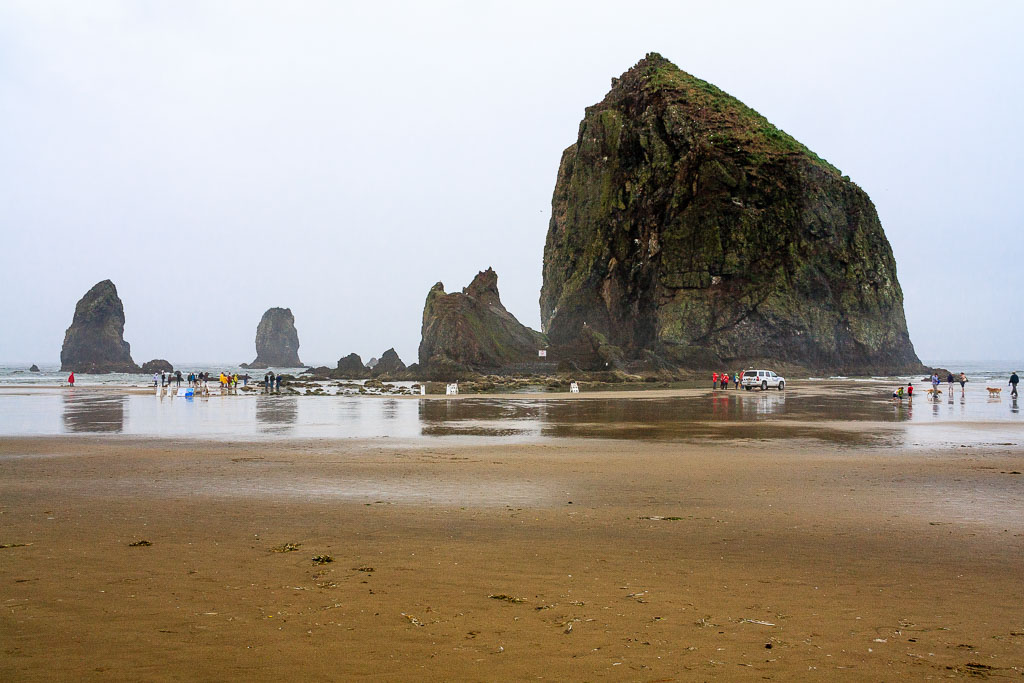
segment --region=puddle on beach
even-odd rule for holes
[[[105,388],[0,389],[0,435],[120,434],[133,436],[190,437],[236,440],[295,438],[431,440],[526,441],[566,438],[685,441],[811,439],[843,445],[930,447],[937,446],[1020,445],[1024,426],[1016,399],[989,399],[985,391],[941,395],[936,401],[922,395],[913,402],[891,403],[880,386],[815,384],[780,391],[689,391],[677,397],[641,396],[631,393],[597,397],[502,397],[416,398],[315,396],[235,395],[185,399]]]

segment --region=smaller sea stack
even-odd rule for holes
[[[125,319],[123,305],[111,280],[107,279],[96,284],[77,302],[71,326],[67,329],[61,352],[61,371],[66,372],[91,373],[109,373],[113,372],[138,373],[139,369],[130,356],[130,344],[123,339]]]
[[[250,368],[287,367],[299,367],[303,366],[298,355],[299,341],[293,314],[289,308],[274,307],[266,310],[258,326],[255,341],[257,356],[253,362],[242,366]]]

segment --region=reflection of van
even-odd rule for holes
[[[785,381],[783,377],[777,375],[773,372],[765,370],[745,370],[741,380],[741,385],[748,391],[755,387],[759,387],[764,390],[771,386],[776,387],[781,391],[785,386]]]

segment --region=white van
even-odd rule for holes
[[[763,370],[752,370],[744,370],[741,381],[741,385],[748,391],[756,387],[766,390],[770,387],[776,387],[779,391],[783,390],[785,386],[785,382],[784,378],[771,371]]]

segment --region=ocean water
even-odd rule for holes
[[[61,371],[59,363],[43,364],[36,363],[41,372],[30,372],[31,364],[0,364],[0,386],[24,385],[31,386],[60,386],[66,384],[69,373]],[[134,374],[118,373],[96,374],[75,373],[76,385],[87,386],[106,386],[143,387],[152,386],[152,374]],[[210,372],[213,377],[222,372],[243,375],[247,373],[253,378],[261,380],[266,370],[247,370],[234,363],[204,363],[182,364],[180,368],[184,377],[190,372]],[[302,372],[305,368],[273,368],[275,374],[279,372],[296,375]]]

